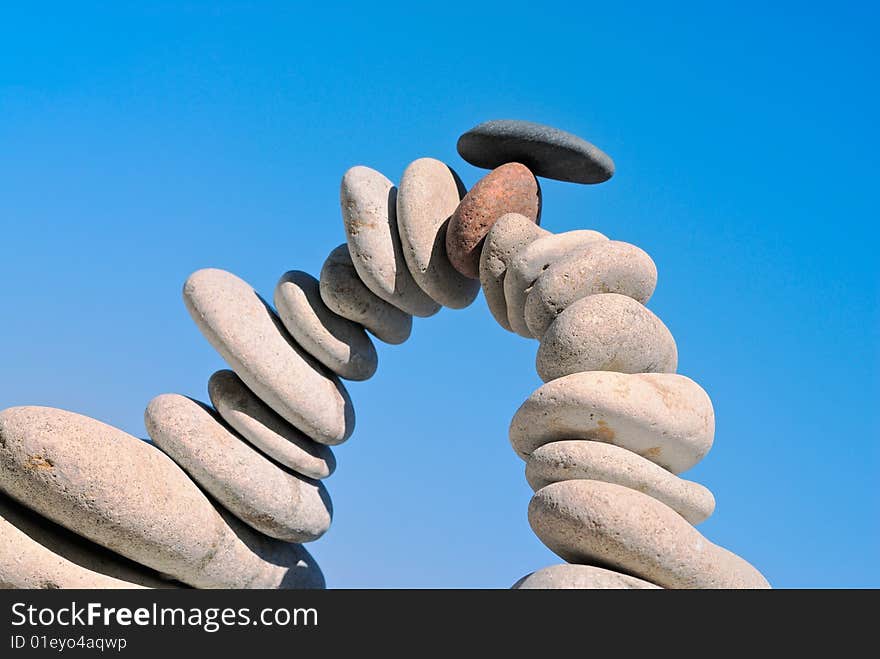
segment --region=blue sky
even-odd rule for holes
[[[264,3],[49,4],[33,11],[0,10],[0,285],[2,357],[0,405],[43,404],[80,411],[144,437],[142,409],[158,393],[177,392],[207,400],[206,380],[222,363],[193,325],[181,301],[180,288],[189,272],[205,266],[229,268],[270,297],[277,278],[288,268],[317,273],[327,253],[344,239],[338,203],[338,182],[348,166],[366,164],[397,180],[409,161],[426,155],[446,160],[470,186],[483,174],[456,156],[458,134],[487,118],[521,118],[563,127],[595,143],[614,158],[618,173],[606,185],[584,186],[544,181],[543,226],[555,232],[589,227],[645,248],[659,267],[658,289],[650,304],[679,342],[680,370],[700,382],[714,399],[717,421],[715,447],[687,476],[710,486],[719,501],[715,515],[700,528],[709,538],[745,556],[778,587],[880,586],[880,473],[877,224],[877,9],[873,3],[583,3],[549,2],[438,4],[424,10],[409,2],[292,8]],[[357,410],[357,433],[336,452],[340,467],[327,483],[336,507],[334,526],[312,549],[332,587],[506,587],[530,571],[559,561],[531,533],[525,516],[530,492],[506,435],[510,417],[540,381],[533,367],[537,346],[496,326],[481,297],[468,309],[416,320],[411,340],[399,347],[378,343],[380,368],[373,380],[348,386]]]

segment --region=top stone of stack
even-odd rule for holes
[[[465,133],[458,139],[457,148],[462,158],[471,164],[482,168],[493,169],[510,162],[518,162],[526,166],[537,176],[569,182],[588,184],[601,183],[611,178],[614,172],[614,163],[610,157],[594,145],[571,133],[545,125],[519,120],[492,120],[478,125]]]

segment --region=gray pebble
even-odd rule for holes
[[[611,178],[614,172],[614,164],[611,158],[597,147],[577,136],[562,130],[545,125],[521,120],[492,120],[478,125],[465,133],[458,140],[458,152],[464,160],[478,167],[493,169],[507,162],[520,162],[527,166],[538,176],[570,182],[589,184],[601,183]]]

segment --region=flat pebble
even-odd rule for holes
[[[446,254],[446,234],[449,220],[466,192],[463,184],[455,171],[442,162],[432,158],[421,158],[411,163],[405,170],[400,182],[397,198],[397,220],[402,249],[409,270],[419,287],[438,303],[449,308],[460,309],[470,305],[479,293],[479,283],[459,273],[451,264]]]
[[[574,302],[557,317],[543,335],[536,357],[536,367],[539,375],[545,382],[577,372],[606,370],[627,373],[644,373],[648,372],[671,373],[677,369],[677,348],[672,335],[660,319],[644,306],[627,296],[614,293],[590,295]]]
[[[0,589],[68,589],[73,588],[88,589],[163,588],[173,587],[170,582],[162,580],[149,570],[103,548],[36,514],[4,495],[0,494]]]
[[[610,240],[591,243],[580,250],[554,263],[536,279],[527,296],[524,309],[525,322],[531,335],[540,338],[556,317],[574,302],[589,295],[604,293],[616,293],[628,296],[645,305],[654,291],[657,280],[657,269],[652,259],[641,249],[628,243]]]
[[[715,498],[709,490],[698,483],[680,478],[667,470],[629,450],[611,444],[585,440],[571,440],[548,443],[538,448],[528,457],[526,468],[526,479],[535,492],[551,483],[569,480],[595,480],[617,484],[646,494],[669,506],[692,524],[696,525],[706,520],[714,512]]]
[[[401,344],[410,336],[412,325],[412,316],[404,312],[377,296],[365,286],[358,275],[351,258],[347,244],[342,244],[333,250],[323,264],[320,276],[320,292],[322,300],[331,311],[349,320],[362,325],[375,336],[384,342],[391,344]]]
[[[505,214],[516,213],[525,217],[536,224],[540,224],[541,194],[538,182],[528,168],[518,163],[508,163],[497,168],[478,181],[462,200],[449,222],[446,237],[446,246],[448,258],[457,271],[468,278],[479,279],[479,265],[483,241],[494,223]]]
[[[192,480],[163,451],[120,430],[76,413],[46,407],[15,407],[0,413],[0,490],[45,517],[125,557],[197,588],[323,588],[325,579],[311,557],[299,544],[270,542],[271,551],[262,551],[258,534],[241,536],[222,517]]]
[[[289,271],[281,277],[275,289],[274,300],[279,317],[287,330],[300,346],[327,368],[342,377],[351,380],[367,380],[374,374],[378,365],[378,358],[375,347],[362,326],[332,312],[321,299],[319,281],[307,273],[299,271]]]
[[[336,461],[331,449],[310,439],[279,416],[247,388],[234,372],[224,369],[214,373],[208,381],[208,391],[212,404],[224,421],[254,446],[271,458],[305,476],[316,479],[326,478],[335,471]]]
[[[475,166],[490,169],[508,162],[522,162],[538,176],[570,182],[589,184],[601,183],[611,178],[614,172],[614,164],[611,158],[597,147],[583,139],[565,131],[545,125],[521,120],[492,120],[478,125],[465,133],[458,140],[457,149],[462,158]]]
[[[547,547],[569,563],[598,563],[633,575],[665,588],[710,589],[769,589],[769,584],[760,572],[742,558],[708,540],[672,509],[647,495],[623,486],[591,480],[570,480],[549,485],[535,493],[529,506],[529,522],[534,532]]]
[[[647,581],[628,575],[602,568],[588,565],[564,564],[559,564],[540,569],[519,580],[511,589],[539,589],[544,590],[567,589],[659,589],[659,587]]]
[[[203,334],[246,385],[252,391],[276,412],[314,440],[327,445],[341,444],[352,434],[354,426],[354,410],[347,392],[339,380],[326,372],[291,339],[273,311],[251,286],[231,273],[216,269],[202,269],[187,278],[183,291],[184,301],[193,319]]]
[[[512,331],[508,318],[507,307],[504,291],[504,281],[509,263],[521,249],[543,236],[551,235],[548,231],[542,228],[524,216],[514,213],[509,213],[504,215],[493,224],[486,237],[482,248],[479,269],[481,286],[489,309],[496,321],[506,330]]]
[[[607,237],[599,232],[591,230],[575,230],[558,234],[552,234],[540,237],[518,251],[514,258],[509,262],[504,280],[504,290],[509,324],[513,331],[526,338],[534,338],[525,322],[525,306],[527,298],[536,279],[555,262],[588,245],[600,241],[608,241]]]
[[[379,172],[364,166],[354,166],[346,172],[341,182],[340,199],[348,247],[355,268],[360,278],[367,287],[379,297],[409,314],[422,317],[432,316],[441,307],[417,285],[406,264],[398,232],[396,207],[397,189],[392,182]]]
[[[677,374],[626,374],[600,371],[573,374],[545,384],[535,391],[518,409],[510,425],[509,438],[517,454],[524,458],[544,444],[562,440],[584,439],[610,443],[632,451],[675,473],[685,471],[699,462],[710,450],[714,439],[715,421],[712,403],[705,391],[691,379]]]
[[[329,497],[321,484],[286,470],[260,453],[226,427],[209,408],[187,397],[175,394],[163,394],[153,399],[145,410],[145,425],[154,443],[173,459],[209,494],[242,521],[267,536],[290,542],[311,542],[324,534],[331,524],[332,508]]]

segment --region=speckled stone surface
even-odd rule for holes
[[[644,306],[627,296],[614,293],[592,295],[577,300],[558,316],[543,335],[536,359],[536,367],[539,375],[545,382],[577,372],[606,370],[627,373],[644,373],[648,372],[671,373],[677,369],[677,349],[673,337],[662,321]]]
[[[466,191],[459,177],[449,166],[434,158],[421,158],[411,163],[405,170],[400,182],[397,198],[397,213],[398,227],[403,253],[409,270],[419,287],[438,303],[449,308],[460,309],[470,305],[479,293],[479,283],[459,273],[451,264],[446,253],[446,235],[448,223]]]
[[[285,469],[260,453],[226,427],[211,409],[187,397],[176,394],[164,394],[152,399],[144,414],[146,428],[154,443],[173,459],[210,495],[242,521],[267,536],[290,542],[308,542],[318,539],[331,526],[332,504],[322,485]]]
[[[571,480],[548,485],[535,494],[529,506],[529,522],[534,532],[547,547],[569,563],[600,564],[628,573],[666,588],[735,589],[769,589],[769,584],[760,572],[742,558],[708,540],[672,509],[647,495],[619,485],[590,480]]]
[[[629,450],[607,443],[583,440],[571,440],[548,443],[538,448],[530,455],[526,465],[526,479],[535,492],[551,483],[569,480],[597,480],[625,486],[648,495],[669,506],[692,524],[698,524],[706,520],[715,509],[715,498],[709,490],[698,483],[680,478],[667,470]]]
[[[504,291],[509,323],[512,330],[524,338],[534,338],[525,321],[525,306],[527,298],[536,279],[554,263],[572,253],[598,241],[608,241],[607,237],[595,230],[574,230],[562,233],[542,236],[521,249],[509,262],[504,280]]]
[[[224,369],[214,373],[208,381],[208,391],[213,406],[226,423],[254,446],[276,461],[305,476],[316,479],[326,478],[335,471],[336,461],[331,449],[310,439],[279,416],[247,388],[234,372]]]
[[[514,213],[510,213],[499,218],[491,228],[485,239],[481,252],[480,265],[480,284],[489,309],[496,321],[506,330],[512,331],[508,318],[507,306],[504,291],[504,281],[509,263],[521,249],[543,236],[550,235],[548,231],[540,227],[524,216]]]
[[[300,271],[289,271],[282,276],[276,286],[274,300],[278,315],[287,330],[300,346],[326,367],[341,377],[351,380],[367,380],[374,374],[378,365],[378,358],[374,345],[362,326],[332,312],[321,299],[319,281],[307,273]]]
[[[174,583],[160,579],[159,575],[77,535],[29,510],[5,495],[0,494],[0,589],[18,588],[39,589],[99,588],[104,589],[137,588],[171,588]]]
[[[475,279],[479,278],[479,263],[484,239],[494,223],[505,214],[516,213],[540,224],[541,194],[537,180],[526,167],[518,163],[508,163],[493,170],[474,185],[461,202],[449,222],[446,237],[446,247],[448,258],[457,271],[467,277]]]
[[[342,244],[332,251],[323,264],[320,276],[320,293],[323,301],[331,311],[349,320],[362,325],[375,336],[384,342],[391,344],[401,344],[410,336],[412,325],[412,316],[404,312],[377,296],[364,285],[357,273],[352,261],[347,244]]]
[[[577,300],[590,295],[604,293],[616,293],[628,296],[643,304],[649,300],[655,288],[657,280],[657,269],[652,260],[644,251],[633,245],[623,242],[610,240],[594,242],[552,264],[537,277],[526,298],[524,310],[524,319],[530,333],[540,339],[556,317]]]
[[[15,407],[0,412],[0,490],[40,514],[93,541],[132,560],[198,588],[289,588],[324,587],[323,577],[312,559],[300,545],[289,543],[271,544],[267,550],[257,534],[240,534],[228,524],[184,471],[159,449],[120,430],[76,413],[46,407]]]
[[[327,445],[336,445],[346,440],[353,432],[355,415],[348,393],[336,377],[328,373],[292,340],[273,311],[250,285],[231,273],[216,269],[203,269],[191,274],[184,285],[183,297],[190,314],[202,333],[247,386],[253,392],[276,412],[314,440]]]
[[[379,297],[409,314],[422,317],[432,316],[441,307],[417,285],[406,264],[398,233],[396,206],[397,202],[397,189],[392,182],[379,172],[364,166],[356,166],[349,169],[343,177],[340,190],[340,199],[348,247],[355,269],[365,285]]]
[[[601,183],[611,178],[614,172],[614,164],[611,158],[597,147],[583,139],[563,130],[540,124],[521,120],[492,120],[478,125],[463,134],[458,141],[458,152],[464,160],[478,167],[491,169],[508,162],[522,162],[538,176],[570,182],[589,184]]]
[[[712,404],[706,392],[690,378],[676,374],[628,374],[600,371],[573,374],[542,385],[518,409],[510,424],[509,437],[514,449],[523,459],[540,446],[555,441],[581,439],[611,443],[634,452],[675,473],[685,471],[699,462],[709,451],[714,440],[715,420]]]
[[[656,589],[660,587],[641,579],[595,566],[571,564],[559,564],[540,569],[522,578],[513,585],[511,589],[540,589],[544,590],[553,589]]]

